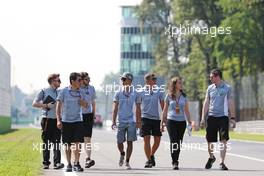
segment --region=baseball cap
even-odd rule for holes
[[[124,72],[120,77],[122,78],[126,78],[132,81],[133,79],[133,75],[132,74],[128,72]]]
[[[158,78],[154,75],[156,74],[151,73],[149,73],[145,75],[144,78],[145,80],[156,79]]]

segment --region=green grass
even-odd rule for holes
[[[40,175],[40,170],[42,162],[41,159],[41,155],[40,151],[33,150],[33,143],[40,143],[40,130],[36,129],[20,129],[14,130],[8,133],[0,135],[0,175],[7,176],[15,176],[19,175],[32,176]]]
[[[0,116],[0,134],[6,132],[10,130],[11,126],[11,118],[9,117]]]
[[[264,134],[258,134],[246,133],[242,133],[238,132],[230,131],[229,135],[230,137],[230,139],[244,140],[253,141],[264,142]],[[205,136],[205,130],[198,130],[200,131],[195,131],[194,130],[193,135],[204,136]]]

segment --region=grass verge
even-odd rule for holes
[[[33,176],[40,175],[41,159],[41,154],[38,150],[33,150],[33,143],[41,143],[40,136],[40,130],[36,129],[19,129],[17,130],[13,130],[8,133],[0,135],[0,175],[11,176],[22,175]]]
[[[258,134],[246,133],[230,131],[229,135],[230,137],[230,139],[244,140],[253,141],[264,142],[264,134]],[[206,133],[204,129],[203,130],[195,131],[194,130],[193,135],[201,136],[205,136]]]

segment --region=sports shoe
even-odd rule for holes
[[[154,155],[151,155],[151,158],[152,166],[156,166],[155,158]]]
[[[178,163],[179,162],[175,162],[171,165],[173,165],[173,170],[179,170]]]
[[[95,165],[95,161],[94,160],[86,159],[85,168],[89,168]]]
[[[120,157],[119,161],[119,165],[120,167],[123,166],[124,162],[125,154],[121,154]]]
[[[212,166],[216,159],[213,155],[213,158],[209,158],[206,164],[205,169],[210,169]]]
[[[220,169],[223,170],[228,170],[228,169],[224,163],[220,163]]]
[[[129,163],[127,162],[126,161],[125,166],[127,170],[131,170],[132,169]]]
[[[66,168],[66,172],[72,172],[72,165],[70,164],[68,164]]]
[[[149,160],[145,163],[145,168],[152,168],[152,162],[153,161]]]
[[[64,164],[62,163],[57,163],[54,165],[54,169],[57,169],[55,170],[60,169],[64,168]]]
[[[45,164],[43,164],[43,169],[49,169],[49,165]]]
[[[74,164],[73,169],[74,171],[79,172],[83,172],[84,171],[82,167],[80,166],[79,162],[78,162]]]

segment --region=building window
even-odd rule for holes
[[[135,18],[136,16],[136,14],[133,7],[123,7],[122,10],[122,14],[123,18],[126,18],[124,19],[129,18]]]

